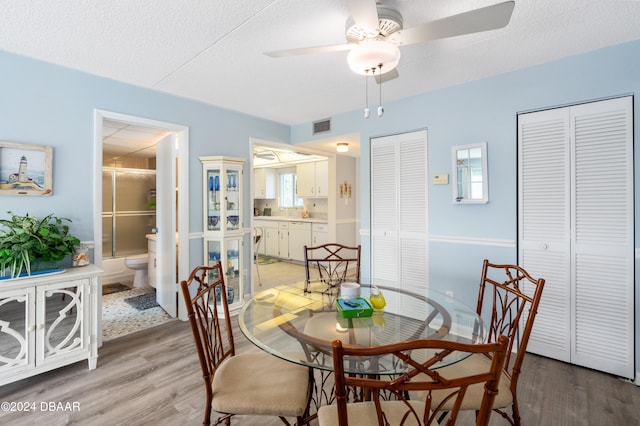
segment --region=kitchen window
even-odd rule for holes
[[[279,195],[278,199],[280,208],[303,207],[304,199],[296,197],[296,188],[297,182],[295,168],[279,169],[278,176],[278,191]]]

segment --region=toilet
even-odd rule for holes
[[[130,269],[135,270],[134,280],[133,285],[135,287],[146,287],[148,284],[148,254],[142,254],[133,256],[129,256],[125,258],[125,266]]]

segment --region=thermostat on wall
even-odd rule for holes
[[[433,184],[438,184],[445,185],[449,183],[449,175],[447,174],[438,174],[433,176]]]

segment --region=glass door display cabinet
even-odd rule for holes
[[[227,290],[227,300],[229,304],[230,315],[236,314],[243,304],[242,267],[242,235],[237,237],[215,238],[216,237],[205,238],[205,248],[208,260],[204,263],[212,267],[220,260],[225,275],[224,279]],[[216,293],[216,300],[219,304],[221,300],[221,295]],[[212,281],[219,278],[216,276],[210,276]],[[217,274],[217,270],[211,272]]]
[[[242,259],[244,238],[242,205],[243,193],[243,173],[244,159],[224,156],[199,157],[203,167],[204,219],[204,264],[213,265],[220,260],[225,274],[225,283],[227,287],[227,298],[231,315],[237,314],[243,303],[244,298],[243,281],[243,273],[245,266]],[[216,295],[219,303],[220,296]]]

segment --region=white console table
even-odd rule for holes
[[[98,309],[98,298],[102,296],[98,281],[102,271],[94,265],[67,269],[61,273],[28,277],[14,280],[0,280],[0,386],[12,382],[86,359],[90,370],[97,368],[98,320],[101,313]]]

